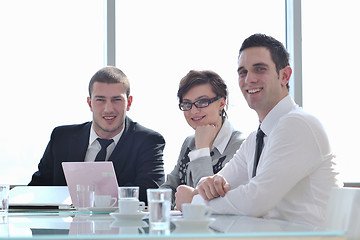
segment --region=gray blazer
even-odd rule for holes
[[[215,147],[209,156],[199,158],[190,162],[188,156],[189,152],[195,149],[195,136],[193,135],[186,138],[182,146],[178,160],[177,164],[171,173],[167,175],[167,181],[159,187],[162,188],[171,188],[173,196],[172,197],[172,201],[174,204],[175,199],[174,195],[178,186],[184,184],[195,188],[199,181],[202,177],[211,176],[215,174],[221,170],[227,162],[229,162],[233,157],[233,156],[240,147],[244,139],[241,132],[233,130],[231,137],[222,155]],[[182,172],[186,172],[184,176]],[[185,168],[185,170],[181,169]]]

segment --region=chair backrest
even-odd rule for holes
[[[327,208],[325,222],[325,228],[329,230],[338,231],[346,231],[348,239],[359,239],[360,235],[360,188],[344,187],[339,188],[337,187],[332,189],[330,196],[329,201]]]

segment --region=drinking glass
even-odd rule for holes
[[[0,214],[6,214],[8,211],[9,201],[8,203],[9,193],[9,185],[5,184],[1,184],[0,187]]]
[[[82,211],[88,208],[93,207],[94,207],[94,203],[95,187],[94,185],[80,184],[79,184],[75,187],[77,187],[77,194],[78,206],[77,206],[80,211]]]
[[[170,227],[170,218],[171,202],[172,190],[170,189],[147,189],[147,196],[149,208],[149,218],[150,228],[153,230],[160,230],[169,231]]]

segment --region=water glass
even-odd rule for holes
[[[77,206],[79,210],[83,210],[92,207],[94,207],[95,186],[93,185],[81,184],[79,184],[75,187],[77,187],[77,196],[78,206]]]
[[[4,214],[8,212],[9,202],[8,200],[9,196],[9,185],[5,184],[1,184],[0,187],[0,214]]]
[[[118,188],[118,198],[120,199],[124,198],[129,199],[127,198],[139,199],[139,187],[137,186],[129,186],[127,187],[123,186]]]
[[[170,189],[147,189],[147,196],[149,208],[149,218],[150,228],[153,230],[162,230],[169,231],[170,227],[170,218],[171,202],[172,190]]]

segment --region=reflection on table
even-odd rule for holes
[[[98,213],[94,214],[88,213],[87,214],[68,211],[50,212],[14,212],[10,213],[6,216],[0,216],[0,239],[9,238],[45,238],[49,239],[74,238],[89,239],[113,239],[130,238],[135,239],[156,234],[158,238],[170,238],[173,236],[190,239],[198,237],[207,238],[219,238],[223,239],[236,237],[263,238],[272,237],[275,239],[278,237],[293,239],[297,237],[306,237],[316,239],[324,238],[339,239],[346,239],[343,232],[328,231],[278,220],[273,220],[232,215],[212,215],[210,219],[206,219],[201,221],[187,221],[183,219],[181,215],[175,215],[171,217],[170,235],[162,235],[158,232],[153,232],[149,227],[147,215],[146,213],[142,219],[129,220],[123,219],[117,219],[108,214],[104,214]]]

